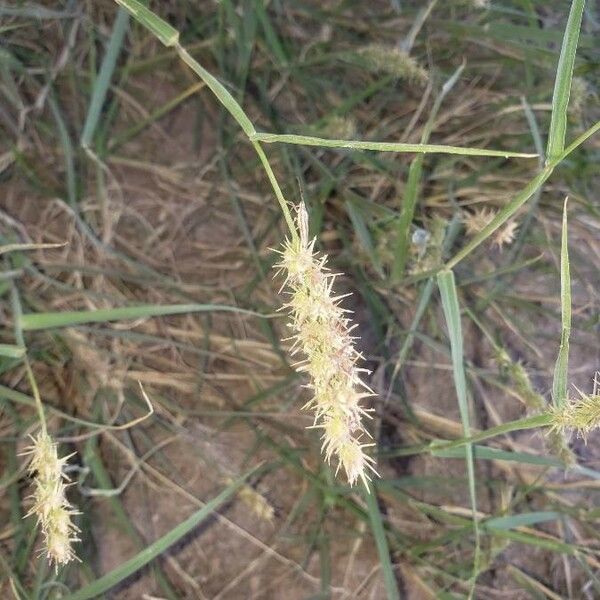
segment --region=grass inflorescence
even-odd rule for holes
[[[4,524],[0,554],[0,591],[5,597],[82,600],[106,595],[170,598],[389,598],[587,598],[599,593],[597,523],[598,393],[588,393],[588,374],[598,370],[596,146],[599,122],[597,11],[589,2],[488,1],[324,2],[165,3],[128,0],[85,3],[53,2],[0,7],[0,261],[0,314],[5,325],[0,340],[0,518]],[[27,457],[20,454],[31,432],[40,430]]]
[[[308,225],[308,215],[304,203],[299,206],[297,219],[299,235],[296,239],[287,240],[277,267],[283,273],[290,298],[286,306],[292,317],[291,326],[294,338],[293,354],[301,352],[305,358],[295,368],[307,373],[310,379],[309,387],[312,397],[305,407],[313,409],[315,417],[314,427],[322,430],[323,450],[328,462],[334,455],[338,461],[338,469],[342,466],[351,485],[361,479],[368,489],[369,472],[376,473],[372,458],[366,454],[365,448],[374,444],[364,442],[369,437],[362,420],[369,415],[362,405],[363,399],[373,394],[370,388],[364,383],[361,372],[366,371],[357,365],[361,357],[354,346],[354,337],[350,334],[354,327],[347,316],[347,311],[340,306],[341,297],[335,295],[334,286],[336,276],[327,269],[325,257],[319,257],[314,248],[316,240],[309,238]]]
[[[66,492],[68,479],[64,471],[64,467],[69,457],[58,458],[57,445],[46,432],[41,432],[32,438],[32,444],[26,453],[31,455],[28,471],[33,478],[34,491],[32,496],[33,500],[33,505],[28,514],[37,518],[44,537],[44,550],[50,562],[56,566],[65,565],[77,557],[72,544],[79,539],[77,535],[78,530],[72,521],[72,517],[77,513],[67,499]]]

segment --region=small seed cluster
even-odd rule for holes
[[[551,413],[553,418],[551,425],[551,431],[559,431],[565,433],[572,431],[581,437],[585,439],[588,433],[600,426],[600,395],[596,388],[593,394],[588,395],[578,390],[579,398],[568,398],[562,406],[551,409]]]
[[[27,451],[32,457],[29,467],[29,473],[34,479],[33,506],[27,516],[36,515],[44,536],[46,553],[49,559],[56,566],[65,564],[76,558],[71,545],[77,540],[77,529],[70,519],[76,512],[66,498],[65,491],[69,480],[64,473],[63,469],[68,457],[58,458],[57,445],[47,433],[43,432],[38,434],[33,440],[33,444]]]
[[[371,44],[360,49],[359,53],[368,68],[373,71],[386,73],[401,79],[407,80],[419,85],[424,85],[428,82],[429,75],[426,69],[421,66],[418,62],[405,51],[395,46],[389,46],[381,44]]]
[[[350,484],[355,484],[360,478],[367,486],[369,470],[374,473],[373,459],[365,453],[365,447],[372,444],[362,443],[368,435],[361,421],[368,413],[361,405],[362,399],[373,394],[360,377],[363,370],[357,367],[360,356],[354,346],[354,339],[351,335],[352,326],[346,310],[340,307],[340,296],[334,296],[333,287],[336,276],[326,268],[326,257],[318,257],[314,249],[315,240],[308,240],[308,216],[303,202],[299,208],[297,218],[299,236],[285,242],[281,260],[277,266],[285,275],[290,298],[286,306],[290,311],[294,342],[291,354],[301,352],[304,357],[296,366],[298,371],[306,372],[310,378],[309,388],[312,392],[312,398],[305,407],[313,409],[315,418],[314,427],[322,429],[323,451],[328,462],[334,455],[338,461],[338,468],[343,467]]]

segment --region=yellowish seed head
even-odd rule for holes
[[[366,413],[359,403],[370,391],[361,379],[361,370],[357,365],[360,356],[354,347],[354,339],[350,332],[352,328],[346,312],[339,305],[340,298],[333,295],[334,275],[327,270],[325,259],[317,257],[314,250],[314,240],[308,240],[308,217],[305,207],[301,204],[298,213],[297,224],[300,236],[295,241],[287,241],[281,254],[282,258],[277,267],[285,276],[290,299],[286,306],[291,314],[291,327],[294,333],[294,352],[301,350],[305,358],[296,365],[297,370],[307,373],[310,378],[309,387],[313,392],[313,397],[305,406],[314,410],[315,426],[323,431],[323,451],[328,462],[334,455],[338,460],[338,467],[343,466],[351,486],[360,478],[366,484],[369,478],[367,471],[374,471],[371,465],[372,460],[365,454],[361,438],[366,433],[362,424],[362,418]]]
[[[41,433],[33,439],[33,445],[27,450],[32,456],[28,471],[34,478],[33,506],[27,516],[32,515],[36,516],[43,532],[46,552],[49,560],[57,566],[65,564],[76,558],[72,548],[72,543],[78,539],[76,535],[77,529],[71,521],[71,517],[75,512],[66,498],[65,492],[67,479],[63,471],[66,458],[58,459],[57,444],[45,433]]]

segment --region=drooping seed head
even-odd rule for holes
[[[366,486],[369,479],[368,471],[376,473],[372,465],[372,459],[365,454],[364,449],[369,444],[363,444],[361,440],[368,435],[362,423],[362,417],[367,415],[367,411],[359,405],[362,399],[372,394],[361,378],[362,370],[356,365],[360,357],[354,346],[354,337],[350,334],[353,328],[345,310],[339,305],[341,297],[333,295],[333,286],[336,276],[326,268],[326,257],[318,257],[314,250],[315,240],[310,240],[308,233],[308,215],[303,203],[299,207],[297,218],[299,237],[285,242],[277,268],[284,276],[290,299],[285,307],[290,311],[291,321],[290,326],[294,333],[293,355],[300,349],[305,358],[295,365],[297,370],[306,373],[310,378],[308,386],[313,395],[305,407],[314,410],[315,422],[313,426],[322,430],[323,450],[327,461],[336,456],[339,468],[343,467],[350,484],[355,484],[360,478]]]

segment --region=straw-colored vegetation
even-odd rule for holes
[[[598,34],[600,14],[592,3],[531,1],[231,2],[60,1],[51,3],[19,2],[0,4],[0,314],[2,318],[0,408],[0,597],[23,599],[150,598],[250,599],[349,598],[600,598],[598,515],[599,340],[597,163],[600,123]]]

